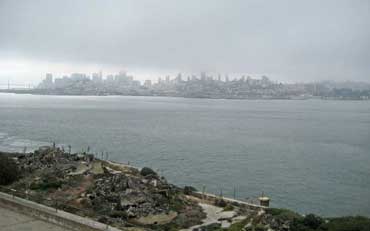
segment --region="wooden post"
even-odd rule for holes
[[[202,199],[204,202],[205,198],[205,192],[206,188],[203,184],[202,189]]]

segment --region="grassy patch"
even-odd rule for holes
[[[266,209],[266,213],[270,214],[276,218],[278,219],[285,220],[289,220],[300,219],[303,217],[297,213],[287,209],[269,208],[270,209]]]
[[[223,211],[233,211],[234,210],[234,206],[230,204],[228,204],[224,207]]]
[[[229,231],[241,231],[243,228],[244,227],[249,223],[250,219],[251,218],[247,218],[239,222],[233,224],[226,230]]]

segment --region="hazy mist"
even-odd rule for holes
[[[137,75],[138,79],[155,78],[160,74],[203,71],[229,73],[265,74],[276,80],[284,81],[341,80],[369,81],[370,74],[370,1],[334,0],[321,1],[317,0],[303,1],[291,0],[273,1],[251,0],[217,1],[213,0],[191,1],[168,0],[84,1],[24,1],[0,0],[0,82],[5,82],[10,78],[16,81],[39,81],[47,71],[57,75],[73,72],[83,72],[90,73],[101,69],[106,73],[125,69]]]

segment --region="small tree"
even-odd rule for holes
[[[0,155],[0,185],[6,185],[10,184],[19,178],[19,172],[17,166],[17,165],[14,160],[6,156],[2,155]]]
[[[303,224],[308,227],[312,229],[317,229],[323,222],[322,218],[319,217],[313,214],[309,214],[305,216],[303,220]]]

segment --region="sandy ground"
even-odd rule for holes
[[[0,231],[55,231],[71,231],[68,229],[62,228],[62,227],[51,224],[41,220],[36,219],[32,217],[26,216],[24,215],[5,208],[0,207]]]

